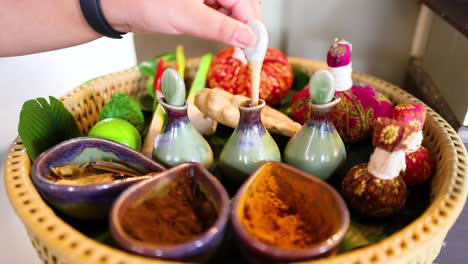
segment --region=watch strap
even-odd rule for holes
[[[100,4],[100,0],[80,0],[80,5],[83,15],[90,26],[98,33],[104,36],[111,38],[121,39],[123,35],[127,33],[117,31],[117,30],[113,29],[107,21],[104,15]]]

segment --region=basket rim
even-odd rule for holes
[[[446,236],[448,230],[452,227],[462,210],[468,194],[468,156],[463,144],[454,129],[432,109],[426,106],[428,110],[426,124],[432,122],[438,133],[445,136],[437,139],[444,141],[444,158],[449,159],[451,165],[445,177],[450,177],[450,181],[446,180],[424,213],[408,225],[378,243],[328,258],[309,261],[306,263],[343,263],[361,263],[362,258],[371,263],[384,262],[399,262],[407,258],[407,255],[414,255],[417,251],[427,249],[429,242],[435,243]],[[21,140],[18,136],[11,146],[4,166],[5,184],[10,202],[31,237],[31,233],[50,244],[65,254],[71,262],[78,260],[87,261],[115,257],[130,263],[168,263],[168,261],[147,258],[116,249],[98,242],[80,233],[56,215],[43,200],[33,185],[30,176],[31,163],[22,144]],[[392,84],[370,75],[358,72],[353,72],[353,79],[379,89],[383,87],[392,93],[409,101],[420,101],[402,89]],[[126,70],[99,77],[83,84],[72,90],[61,98],[67,106],[68,100],[77,93],[90,89],[99,82],[110,82],[115,77],[128,74],[135,75],[140,78],[141,74],[136,66]],[[319,68],[327,68],[326,63],[313,60],[294,57],[289,57],[289,63],[300,67]],[[187,68],[198,64],[199,58],[187,59]],[[100,254],[89,254],[90,250],[96,250]],[[432,254],[437,255],[438,251]]]

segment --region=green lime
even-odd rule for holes
[[[136,150],[140,150],[141,146],[141,137],[137,129],[129,122],[125,120],[117,118],[108,118],[98,122],[89,132],[88,135],[90,137],[97,137],[112,140],[127,146]]]

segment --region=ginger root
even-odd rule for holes
[[[238,108],[239,104],[244,101],[249,100],[249,98],[241,95],[234,95],[222,89],[216,88],[211,89],[205,88],[195,97],[195,105],[200,111],[218,122],[230,127],[236,127],[239,121],[240,115]],[[261,113],[261,118],[264,125],[270,132],[277,133],[286,136],[291,137],[301,128],[300,124],[291,120],[288,116],[273,108],[267,105],[266,105]]]
[[[217,124],[217,122],[210,117],[201,112],[194,104],[188,101],[187,100],[188,108],[188,116],[193,126],[200,134],[208,136],[214,134],[216,130]]]

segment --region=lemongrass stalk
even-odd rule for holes
[[[188,102],[193,103],[195,97],[202,89],[206,87],[206,82],[208,73],[213,57],[212,53],[207,53],[202,56],[197,72],[191,86],[187,99]]]
[[[188,116],[191,122],[195,129],[203,135],[211,135],[215,133],[217,126],[217,122],[211,118],[204,114],[196,107],[194,103],[196,95],[206,87],[206,81],[210,65],[213,58],[212,54],[209,53],[202,56],[199,65],[197,72],[193,81],[187,98],[188,108]]]
[[[184,47],[182,45],[178,45],[176,48],[176,55],[177,71],[182,79],[184,79],[184,76],[186,64],[186,60],[184,51]]]

